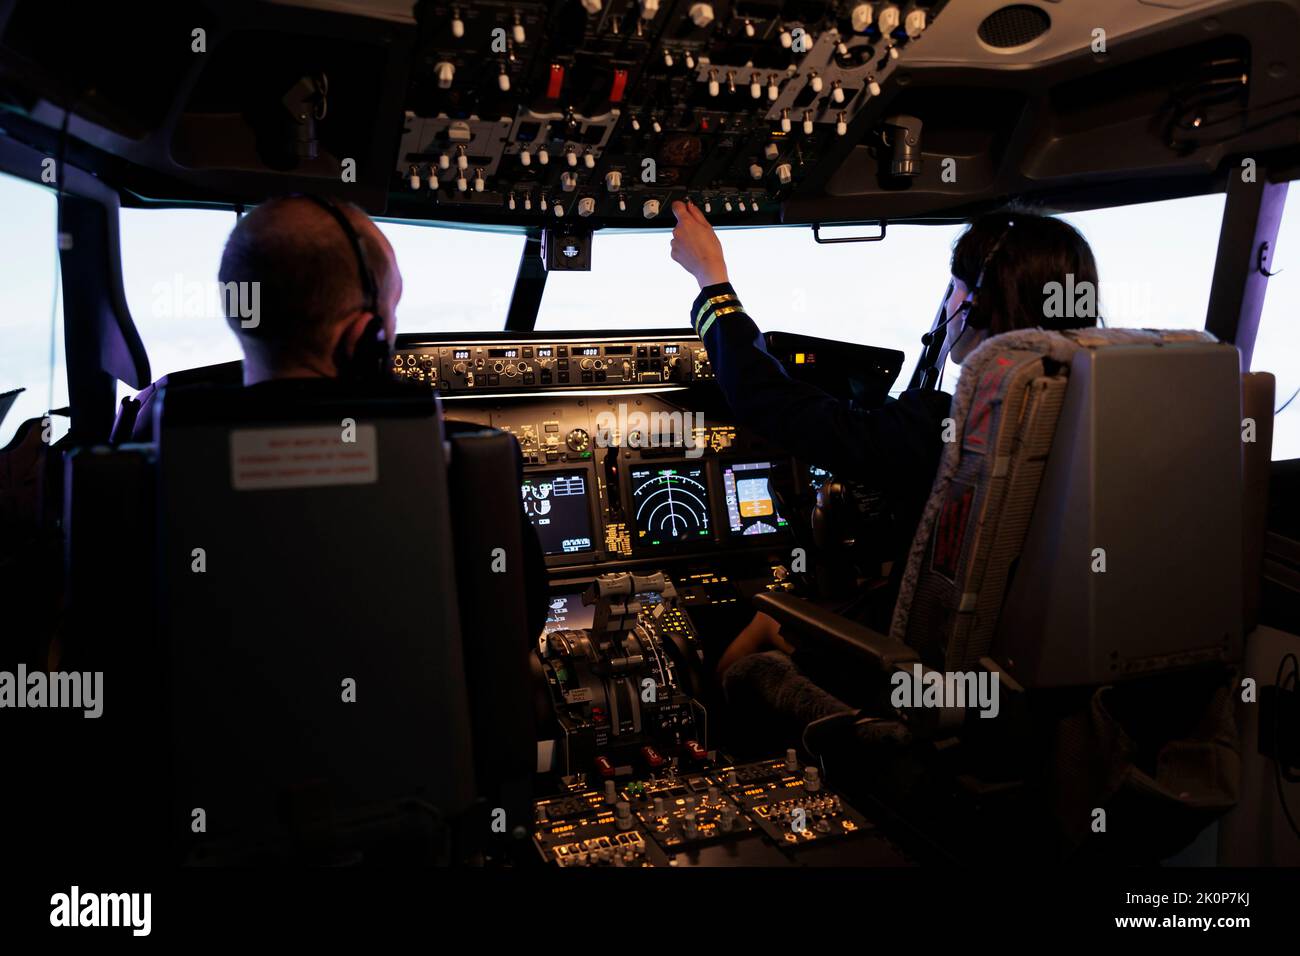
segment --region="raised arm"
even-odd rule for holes
[[[873,420],[873,414],[855,409],[812,385],[791,379],[778,360],[768,353],[760,331],[745,310],[729,279],[720,240],[697,206],[677,201],[672,208],[679,222],[673,233],[672,258],[695,277],[702,290],[690,309],[692,325],[704,343],[722,391],[738,419],[802,459],[835,470],[861,475],[882,464],[878,429],[884,422]]]

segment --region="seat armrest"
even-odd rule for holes
[[[920,660],[916,651],[908,645],[852,621],[840,615],[787,593],[765,592],[755,596],[754,604],[757,609],[778,621],[783,635],[797,646],[807,646],[847,654],[870,663],[883,672],[890,672],[902,665],[909,665]]]

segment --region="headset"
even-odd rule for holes
[[[314,203],[329,214],[337,223],[347,238],[357,264],[364,300],[363,307],[373,315],[349,354],[345,336],[341,337],[333,356],[339,379],[356,383],[373,383],[393,380],[391,343],[387,341],[386,320],[381,311],[376,280],[367,260],[360,236],[339,207],[330,198],[308,193],[296,193],[290,198],[302,198]]]
[[[922,336],[923,362],[928,358],[928,364],[919,369],[919,380],[912,387],[931,388],[936,386],[941,374],[939,366],[946,359],[947,351],[933,348],[942,331],[961,314],[965,319],[957,341],[971,328],[984,329],[989,327],[991,321],[980,311],[980,292],[991,262],[1006,240],[1015,226],[1015,219],[1008,219],[1007,225],[982,260],[975,285],[968,300],[964,301],[951,315],[946,315],[946,306],[954,288],[951,280],[942,299],[933,328]]]

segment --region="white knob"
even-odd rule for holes
[[[543,212],[547,211],[548,206],[548,202],[545,196],[541,196],[539,199],[539,209]]]
[[[782,163],[776,167],[776,174],[779,181],[782,185],[788,185],[792,180],[792,169],[790,164],[786,163]]]
[[[836,45],[836,53],[840,56],[846,56],[848,52],[847,44],[843,41],[839,41]]]
[[[743,212],[748,211],[748,207],[744,199],[740,198],[737,203],[738,211]]]
[[[641,0],[641,19],[652,20],[657,15],[659,8],[659,0]]]
[[[696,28],[703,29],[713,22],[715,16],[713,6],[707,3],[695,3],[689,9],[689,15]]]
[[[816,93],[820,93],[824,86],[823,78],[818,74],[814,73],[811,77],[809,82],[812,90]]]
[[[578,160],[576,152],[571,148],[566,150],[565,156],[567,165],[571,167],[576,167]]]
[[[881,88],[878,82],[873,79],[871,79],[868,83],[867,87],[868,91],[871,96],[878,96],[881,92]]]
[[[805,135],[811,135],[814,130],[814,123],[810,112],[806,111],[803,115],[802,130]]]
[[[463,20],[457,12],[451,21],[451,31],[454,38],[459,39],[463,37],[465,32],[465,25]]]
[[[860,3],[853,7],[851,11],[850,17],[852,29],[857,32],[863,32],[871,25],[873,18],[873,10],[870,4],[866,3]]]
[[[692,53],[687,51],[684,56],[684,63],[688,69],[695,69],[696,63]]]
[[[703,211],[706,213],[711,213],[712,209],[711,200],[705,199],[703,206]]]
[[[561,173],[560,181],[563,191],[570,192],[575,189],[577,180],[575,174],[569,172]]]
[[[450,88],[453,82],[455,70],[454,64],[447,61],[441,61],[435,65],[435,73],[439,88],[444,89]]]
[[[844,112],[837,115],[836,130],[837,135],[844,136],[847,132],[847,123]]]
[[[733,208],[730,198],[724,201],[724,210],[727,212],[732,212]]]
[[[450,160],[447,154],[444,153],[439,155],[438,162],[438,167],[443,170],[446,170],[450,168]]]
[[[418,168],[415,166],[411,166],[409,172],[409,185],[412,190],[418,190],[421,186],[421,179]]]
[[[787,110],[783,112],[780,123],[782,131],[787,133],[792,130],[792,122]]]
[[[777,158],[779,154],[779,147],[774,143],[768,143],[764,149],[764,157],[769,160],[773,160]],[[786,121],[788,124],[788,117]]]
[[[589,216],[593,214],[596,206],[594,198],[590,197],[585,197],[579,200],[578,209],[579,215],[583,217]]]
[[[769,77],[767,89],[767,93],[769,101],[776,101],[779,97],[780,91],[776,76],[774,75]]]
[[[880,11],[878,19],[878,25],[881,33],[887,35],[897,28],[900,24],[901,20],[901,14],[898,6],[893,4],[886,4]]]
[[[888,55],[890,59],[895,60],[899,59],[900,54],[898,48],[895,46],[890,46],[888,50]]]
[[[499,89],[504,92],[508,92],[511,87],[510,75],[504,71],[499,74],[498,82]]]
[[[549,152],[545,147],[541,147],[537,152],[537,158],[540,165],[547,165],[549,162]]]
[[[659,215],[660,207],[659,199],[648,199],[643,203],[642,212],[644,218],[648,219],[652,219]]]
[[[653,120],[651,126],[654,133],[658,134],[662,132],[662,127],[660,122],[656,119],[657,120]]]
[[[564,208],[561,202],[558,201],[553,204],[555,218],[562,218],[564,215]]]
[[[666,67],[673,67],[674,61],[671,52],[667,48],[663,52],[664,63]]]
[[[516,199],[513,193],[509,195],[507,205],[509,210],[514,211],[516,208]]]
[[[832,101],[838,104],[842,104],[845,100],[845,96],[843,88],[840,81],[837,80],[832,90]]]
[[[524,210],[531,210],[532,206],[531,194],[526,194],[524,198]]]
[[[744,31],[746,36],[751,38],[755,35],[756,31],[752,21],[746,20],[744,26]]]
[[[618,192],[621,187],[621,172],[617,170],[612,170],[606,173],[605,180],[607,191],[612,192]]]
[[[754,180],[760,180],[763,175],[763,170],[761,166],[756,163],[749,166],[749,173]]]
[[[531,151],[526,147],[520,149],[519,158],[521,165],[526,167],[531,165],[532,159]]]
[[[633,117],[631,121],[631,126],[634,131],[640,131],[641,125],[638,118]]]
[[[626,202],[623,196],[620,195],[618,202],[618,207],[620,211],[626,211]]]
[[[462,174],[457,176],[456,183],[458,191],[463,192],[468,191],[468,182],[465,176]]]
[[[463,170],[468,169],[468,159],[463,147],[459,149],[456,162],[458,169]]]
[[[485,189],[485,181],[480,170],[476,170],[476,174],[473,185],[476,192],[483,192]]]
[[[588,149],[583,156],[583,163],[586,168],[591,169],[595,167],[596,163],[594,155]]]
[[[523,44],[526,38],[525,29],[521,22],[516,21],[512,31],[513,41],[517,44]]]
[[[751,79],[750,88],[751,97],[758,100],[762,95],[762,86],[756,73]]]
[[[792,36],[788,29],[782,28],[777,37],[782,48],[786,49],[790,49],[792,45]]]
[[[599,13],[602,9],[603,5],[602,0],[581,0],[581,4],[584,10],[589,14],[593,15]]]
[[[714,97],[718,96],[720,92],[720,84],[715,75],[711,70],[708,81],[708,90],[709,96]]]

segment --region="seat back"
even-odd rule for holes
[[[1262,584],[1263,559],[1267,522],[1276,385],[1274,375],[1266,371],[1242,374],[1242,407],[1243,423],[1242,464],[1244,501],[1243,522],[1243,559],[1244,633],[1249,634],[1258,622]]]
[[[450,449],[450,493],[455,505],[452,512],[467,682],[475,748],[475,769],[479,790],[491,809],[505,808],[508,820],[526,819],[531,809],[531,783],[536,764],[536,728],[533,685],[528,650],[538,636],[530,632],[527,576],[529,559],[519,499],[521,460],[516,439],[509,432],[448,422],[446,426]],[[544,574],[541,553],[534,556]]]
[[[1070,383],[1029,528],[998,624],[992,656],[1026,688],[1103,684],[1207,662],[1239,660],[1242,636],[1242,469],[1239,355],[1234,347],[1198,338],[1176,339],[1167,334],[1147,343],[1083,336],[1071,362]]]
[[[1241,506],[1240,391],[1237,351],[1203,333],[1088,329],[1065,333],[1023,330],[992,338],[966,360],[954,399],[949,442],[911,551],[890,635],[917,649],[930,667],[969,670],[987,656],[1025,688],[1095,684],[1202,660],[1232,660],[1239,654],[1241,630]]]
[[[432,397],[387,394],[361,399],[334,391],[251,388],[164,389],[157,400],[160,628],[170,672],[174,791],[172,828],[191,846],[234,835],[244,842],[260,834],[273,841],[330,830],[331,823],[400,805],[421,807],[437,818],[460,814],[473,799],[474,781],[445,461],[439,410]],[[201,809],[207,835],[192,833]]]

